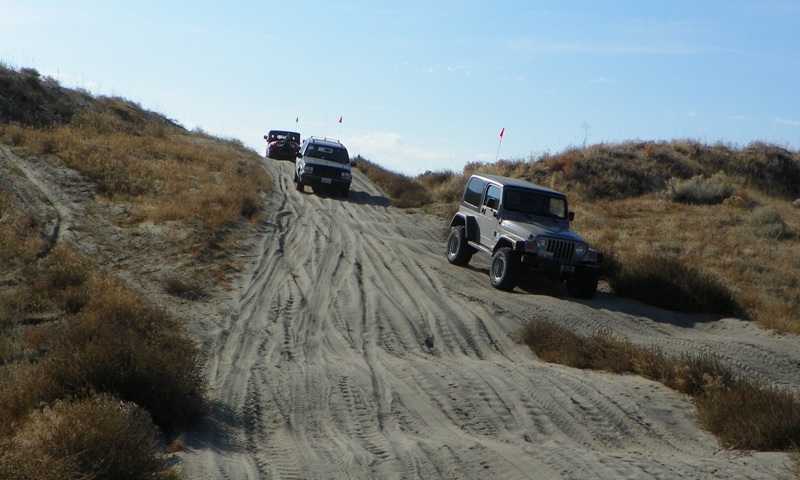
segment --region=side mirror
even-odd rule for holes
[[[357,165],[357,161],[355,159],[351,159],[350,164],[352,167],[356,167]]]
[[[296,158],[301,158],[303,157],[302,153],[298,152],[296,155]]]
[[[569,221],[574,221],[575,216],[575,212],[574,211],[570,211],[568,214],[568,217]]]

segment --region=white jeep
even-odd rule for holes
[[[601,271],[602,254],[588,247],[587,242],[569,227],[575,213],[568,210],[567,197],[563,194],[522,180],[493,175],[472,175],[468,181],[457,212],[450,223],[451,229],[447,242],[446,257],[451,264],[466,266],[475,252],[482,252],[492,257],[489,273],[491,285],[499,289],[509,291],[516,287],[524,269],[545,274],[553,279],[566,281],[566,288],[570,296],[578,298],[591,298],[596,291]]]

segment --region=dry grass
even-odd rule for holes
[[[711,146],[679,140],[670,142],[631,142],[615,145],[598,145],[525,160],[502,160],[492,164],[468,163],[461,175],[453,172],[427,172],[413,179],[382,170],[382,183],[399,186],[417,182],[429,192],[430,201],[449,205],[438,209],[451,216],[467,177],[474,173],[488,173],[521,178],[568,193],[577,216],[572,227],[607,257],[607,278],[616,292],[668,309],[729,315],[752,319],[767,328],[800,334],[800,207],[800,153],[757,142],[740,149],[721,144]]]
[[[432,199],[427,189],[420,183],[404,175],[388,170],[361,157],[357,157],[358,167],[371,181],[385,192],[391,199],[392,205],[401,208],[419,207],[431,203]]]
[[[197,347],[183,332],[182,323],[124,283],[103,272],[101,266],[64,244],[52,247],[43,240],[44,220],[29,213],[13,194],[0,188],[0,478],[180,478],[165,462],[160,442],[163,435],[174,435],[206,413],[205,388]],[[185,253],[212,253],[229,241],[231,227],[247,222],[258,223],[262,198],[269,190],[269,180],[260,166],[260,156],[236,142],[217,139],[202,132],[188,132],[161,116],[119,98],[94,98],[87,94],[61,89],[54,80],[41,78],[34,70],[14,75],[0,66],[0,88],[14,95],[0,97],[0,141],[14,145],[19,156],[29,155],[75,169],[92,182],[97,196],[107,204],[124,203],[128,216],[119,225],[127,229],[145,221],[156,223],[169,221],[172,228],[180,228]],[[207,286],[189,277],[165,277],[162,287],[169,293],[191,300],[204,296]]]
[[[28,274],[13,287],[0,290],[0,421],[0,478],[177,478],[165,463],[156,440],[158,430],[169,434],[200,419],[205,413],[205,383],[196,346],[183,332],[180,323],[161,309],[152,306],[139,294],[123,283],[105,274],[87,258],[64,246],[57,246],[48,256],[23,267]]]
[[[5,126],[5,136],[16,138],[17,145],[33,155],[54,156],[68,166],[82,173],[94,182],[98,193],[111,201],[132,203],[136,208],[131,221],[153,221],[188,220],[197,226],[199,235],[210,239],[242,218],[257,222],[261,197],[269,188],[269,180],[256,159],[256,154],[235,144],[213,141],[201,134],[182,131],[158,121],[145,121],[137,107],[117,99],[104,99],[105,111],[79,113],[70,123],[46,129],[34,129],[12,126]]]
[[[719,359],[710,355],[669,357],[658,349],[639,347],[606,331],[589,336],[581,336],[568,329],[546,321],[534,321],[519,332],[519,341],[529,346],[542,360],[578,368],[636,374],[648,379],[660,382],[678,391],[692,396],[697,407],[699,421],[706,429],[715,434],[723,447],[766,451],[787,450],[800,443],[800,397],[790,390],[768,386],[743,376],[721,363]]]
[[[16,434],[2,443],[0,458],[0,478],[26,480],[111,478],[121,480],[157,479],[166,480],[179,478],[178,474],[170,468],[159,448],[158,431],[144,410],[132,403],[124,402],[107,395],[95,395],[84,399],[57,401],[52,405],[33,412],[24,419]]]

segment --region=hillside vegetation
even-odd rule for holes
[[[197,300],[225,287],[225,277],[239,267],[225,252],[239,234],[259,221],[262,200],[270,183],[259,163],[260,157],[237,142],[218,139],[199,131],[190,132],[166,118],[121,98],[97,97],[67,88],[29,68],[16,72],[3,66],[0,70],[0,144],[11,146],[15,156],[37,163],[39,171],[50,171],[60,187],[90,192],[86,201],[73,198],[59,205],[60,192],[36,191],[12,162],[0,165],[7,176],[0,184],[0,479],[101,478],[130,479],[177,478],[162,445],[170,439],[172,449],[180,448],[180,430],[200,420],[208,410],[200,350],[186,331],[186,322],[156,298],[171,297],[180,301]],[[121,279],[114,265],[99,262],[105,251],[116,262],[141,255],[136,263],[143,264],[151,259],[176,265],[164,278],[153,278],[160,292],[145,292],[149,280],[131,283],[130,271]],[[69,226],[63,212],[80,200],[84,215]],[[79,246],[59,239],[66,233],[83,239]],[[80,176],[59,178],[65,167]]]
[[[800,332],[800,153],[774,145],[754,143],[741,149],[719,144],[711,146],[685,140],[666,142],[630,142],[614,145],[604,144],[521,160],[502,160],[493,164],[469,163],[462,172],[426,172],[413,178],[394,174],[364,159],[358,160],[361,169],[397,200],[397,206],[434,208],[448,218],[454,211],[467,177],[474,173],[490,173],[520,178],[568,193],[576,218],[573,227],[606,256],[606,279],[613,292],[671,310],[706,313],[750,319],[767,328],[796,334]]]
[[[186,331],[186,320],[114,265],[103,262],[92,249],[60,241],[50,219],[27,197],[0,184],[0,479],[99,478],[178,478],[166,453],[180,448],[180,432],[207,413],[201,353]],[[601,144],[528,159],[468,164],[462,172],[439,171],[408,178],[362,158],[359,167],[403,208],[419,208],[442,215],[443,233],[469,174],[483,172],[522,178],[568,193],[577,216],[573,226],[607,257],[605,279],[611,291],[668,309],[704,313],[702,320],[734,315],[781,332],[800,334],[800,153],[760,142],[742,148],[686,141]],[[15,70],[0,66],[0,142],[20,157],[60,172],[62,167],[79,173],[81,187],[91,192],[91,212],[114,212],[103,220],[132,239],[160,226],[165,234],[142,241],[149,254],[177,264],[157,281],[158,292],[182,302],[198,302],[227,287],[226,278],[242,266],[228,254],[241,234],[260,222],[261,206],[271,186],[257,155],[237,142],[186,129],[163,116],[117,97],[95,97],[86,92],[66,89],[32,69]],[[572,359],[557,358],[570,332],[555,331],[553,359],[578,367],[636,373],[676,384],[710,406],[706,414],[707,428],[721,435],[723,444],[737,448],[787,448],[798,439],[799,416],[796,395],[755,385],[717,365],[713,358],[665,360],[656,352],[641,352],[603,332],[593,339],[575,338]],[[540,342],[552,334],[552,325],[533,325],[529,336]],[[733,386],[753,405],[719,393]],[[549,346],[529,342],[539,355]],[[738,408],[747,418],[727,415]]]

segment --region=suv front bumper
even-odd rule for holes
[[[601,275],[601,268],[599,264],[577,263],[572,263],[561,260],[541,257],[533,254],[524,254],[520,257],[523,264],[536,270],[544,271],[565,278],[575,276],[582,276],[588,274]]]
[[[312,186],[320,186],[338,189],[349,188],[351,184],[351,180],[346,180],[305,173],[298,177],[303,184]]]

